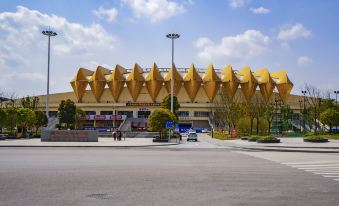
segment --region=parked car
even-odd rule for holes
[[[191,141],[192,140],[197,142],[198,141],[197,134],[198,133],[193,132],[189,132],[187,136],[187,141]]]
[[[0,140],[5,140],[6,138],[7,136],[8,138],[8,134],[2,134],[1,132],[0,136]]]

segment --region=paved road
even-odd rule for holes
[[[337,205],[339,198],[339,182],[334,180],[265,159],[266,155],[258,157],[253,153],[242,153],[223,148],[204,149],[180,148],[115,149],[35,148],[30,149],[0,148],[0,205],[12,206],[19,205],[113,205],[160,205],[164,206],[171,205],[205,206],[222,205],[323,205]]]
[[[167,147],[170,148],[182,148],[180,149],[197,148],[231,148],[226,146],[221,146],[214,144],[210,141],[209,142],[205,134],[198,134],[198,140],[197,142],[193,141],[187,141],[187,137],[184,133],[183,135],[179,145],[172,145]]]
[[[276,152],[238,152],[240,153],[248,155],[255,157],[266,159],[281,164],[310,173],[322,176],[323,177],[331,179],[335,181],[339,181],[339,154],[335,154],[331,153],[327,154],[321,153],[310,153]]]

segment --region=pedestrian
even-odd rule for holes
[[[120,129],[119,131],[118,129],[117,134],[118,141],[121,141],[121,134],[122,136]]]
[[[112,132],[112,133],[114,141],[116,141],[117,137],[117,135],[115,131]]]

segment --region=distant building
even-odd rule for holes
[[[171,76],[171,72],[174,71],[174,93],[177,97],[181,107],[177,114],[179,118],[179,128],[210,128],[210,116],[215,112],[215,106],[214,102],[217,101],[220,90],[231,99],[238,95],[244,96],[244,101],[250,101],[254,95],[258,95],[266,102],[273,98],[278,98],[287,103],[296,109],[300,108],[295,95],[290,102],[289,97],[293,84],[283,70],[270,73],[266,68],[253,72],[247,67],[234,71],[230,65],[220,70],[215,70],[212,64],[206,69],[196,69],[193,64],[188,68],[158,68],[156,64],[149,68],[143,70],[137,63],[133,68],[129,70],[118,65],[112,70],[99,66],[94,72],[84,68],[80,68],[70,83],[74,92],[51,94],[49,98],[49,107],[50,115],[56,115],[57,109],[61,100],[71,99],[76,102],[77,106],[83,109],[87,113],[86,128],[112,128],[114,118],[117,127],[123,122],[125,118],[135,118],[131,125],[137,127],[147,127],[145,119],[150,115],[153,110],[160,107],[160,103],[170,92]],[[39,96],[41,105],[45,102],[45,96]]]

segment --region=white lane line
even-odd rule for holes
[[[308,165],[289,165],[292,167],[322,167],[335,166],[339,167],[339,163],[334,163],[332,164],[325,164],[319,165],[321,164],[317,165],[312,164]]]
[[[324,170],[331,169],[336,170],[334,169],[339,169],[339,167],[308,167],[306,168],[296,167],[294,168],[305,170],[320,169]]]
[[[337,178],[339,178],[339,175],[321,175],[324,177]]]
[[[282,163],[280,164],[291,165],[289,166],[296,165],[304,165],[319,164],[338,164],[338,162],[328,161],[320,161],[316,162],[288,162]]]
[[[339,170],[305,170],[303,171],[312,172],[339,172]]]
[[[314,174],[327,175],[339,175],[339,172],[313,172]]]
[[[339,181],[339,179],[334,179],[332,180]]]

